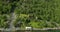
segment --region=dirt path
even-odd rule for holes
[[[13,24],[16,17],[15,18],[15,13],[11,13],[11,19],[10,17],[11,20],[10,27],[12,30],[15,29],[14,25]]]

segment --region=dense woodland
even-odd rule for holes
[[[8,23],[12,22],[11,16],[12,18],[12,13],[16,14],[14,15],[15,19],[12,19],[15,21],[13,23],[14,27],[21,27],[19,28],[23,27],[30,26],[34,28],[47,28],[60,27],[60,0],[0,0],[0,28],[9,28],[10,26],[10,24]]]

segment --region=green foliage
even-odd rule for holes
[[[59,24],[60,26],[60,21],[59,23],[60,19],[60,0],[0,0],[0,16],[1,14],[0,19],[0,24],[1,23],[3,23],[2,25],[1,24],[0,25],[1,26],[3,25],[4,27],[6,25],[5,20],[6,22],[6,18],[3,16],[2,15],[6,14],[7,15],[13,13],[15,13],[16,17],[14,24],[13,22],[14,26],[18,25],[20,28],[20,24],[23,26],[31,26],[35,28],[39,28],[50,27],[57,27],[55,23]],[[22,25],[21,23],[17,24],[19,22],[22,22]],[[56,22],[52,24],[51,22]],[[49,25],[48,23],[49,21]]]
[[[7,28],[9,27],[9,25],[7,22],[7,19],[6,15],[0,15],[0,28],[4,28],[2,27]]]

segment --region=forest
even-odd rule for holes
[[[60,27],[60,0],[0,0],[0,28],[11,28],[9,27],[13,25],[15,28],[19,27],[22,28],[28,26],[30,26],[34,28],[49,28]],[[12,25],[10,25],[11,23]]]

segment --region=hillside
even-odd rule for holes
[[[20,27],[20,28],[28,26],[32,26],[34,28],[49,28],[60,27],[60,0],[0,0],[0,28],[5,28],[16,27],[14,28]]]

